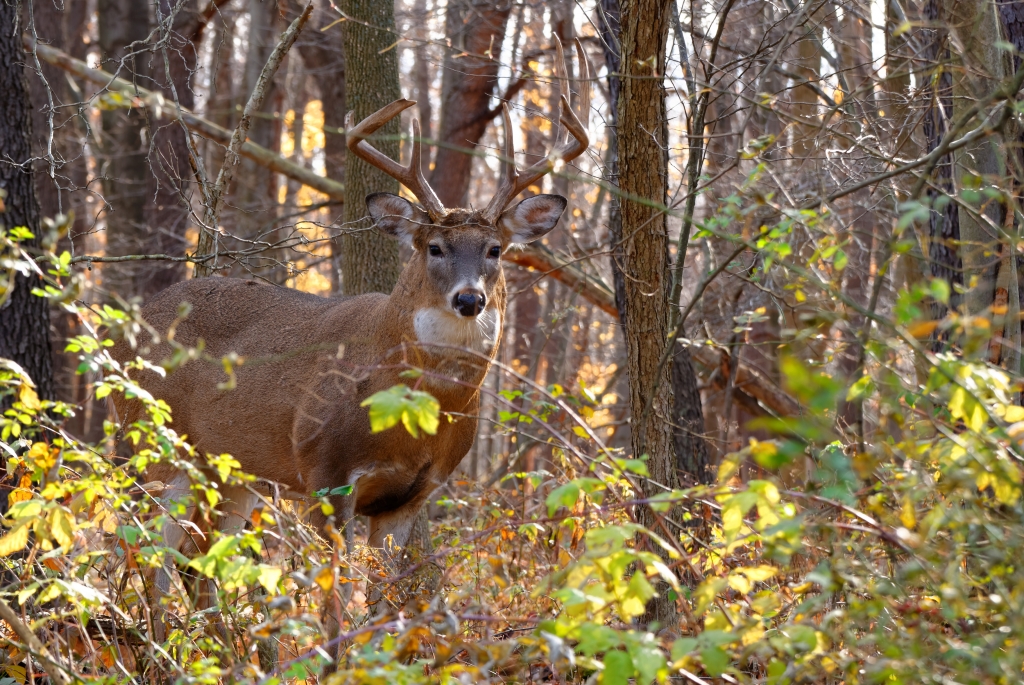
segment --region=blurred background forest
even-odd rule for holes
[[[590,150],[526,190],[569,198],[561,224],[541,242],[504,255],[510,302],[498,362],[487,375],[475,445],[427,510],[426,553],[438,546],[447,568],[472,554],[490,555],[490,597],[457,619],[509,650],[485,658],[429,621],[364,630],[361,616],[341,623],[394,663],[351,658],[350,681],[388,682],[402,663],[404,678],[636,682],[673,677],[700,682],[924,682],[922,672],[975,682],[1019,682],[1023,620],[1017,562],[982,556],[1020,544],[1021,312],[1021,106],[1024,2],[963,0],[776,0],[648,1],[312,0],[312,13],[265,89],[256,85],[281,36],[306,5],[293,0],[0,0],[4,80],[0,80],[0,176],[9,249],[0,319],[0,356],[18,363],[4,388],[9,488],[41,488],[49,479],[24,465],[33,444],[109,446],[104,378],[112,369],[84,339],[124,333],[142,301],[173,283],[199,275],[247,276],[325,296],[389,291],[407,254],[370,228],[363,197],[398,187],[345,150],[345,114],[361,118],[401,95],[417,101],[381,147],[397,158],[413,115],[421,121],[425,174],[445,205],[485,207],[501,176],[500,104],[509,105],[521,165],[537,162],[553,147],[558,93],[554,41],[579,41],[594,68],[588,84],[566,50],[570,90],[590,89]],[[597,562],[574,581],[556,573],[582,563],[581,539],[617,516],[632,526],[611,548],[631,547],[635,530],[656,530],[670,541],[612,571]],[[164,658],[150,640],[129,662],[122,652],[64,678],[109,673]],[[293,665],[314,638],[265,615],[252,643],[288,633]],[[567,613],[623,632],[617,637],[537,621]],[[659,495],[686,504],[671,535],[650,500]],[[607,608],[563,589],[608,581]],[[515,533],[467,533],[481,518],[515,521]],[[28,376],[40,400],[67,404],[48,418],[22,393]],[[77,647],[49,615],[36,619],[70,655]],[[228,149],[248,103],[255,104],[245,145]],[[622,507],[609,514],[593,494],[618,488]],[[253,657],[261,678],[301,676]],[[637,590],[630,578],[642,560],[654,584]],[[563,504],[577,529],[551,522]],[[26,583],[34,557],[12,571]],[[894,656],[885,635],[911,645]],[[24,265],[53,260],[50,276]],[[759,591],[784,599],[765,610]],[[195,637],[194,651],[217,651]]]

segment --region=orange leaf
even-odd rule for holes
[[[927,337],[938,327],[939,323],[938,321],[926,321],[914,324],[910,327],[908,332],[915,338],[920,339]]]

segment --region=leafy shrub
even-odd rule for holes
[[[86,309],[73,304],[74,278],[65,255],[47,254],[48,286],[38,294],[77,312],[86,330],[67,345],[83,370],[104,371],[93,390],[99,399],[118,392],[143,401],[146,418],[122,429],[135,454],[116,458],[113,423],[99,444],[84,443],[63,428],[76,407],[39,399],[29,378],[12,361],[0,361],[0,397],[8,406],[0,422],[0,439],[11,489],[0,544],[5,676],[26,683],[28,669],[59,681],[127,682],[138,675],[181,683],[296,681],[306,678],[330,659],[330,623],[335,621],[344,653],[330,682],[388,683],[569,681],[615,684],[654,681],[798,683],[1009,683],[1021,680],[1024,586],[1020,464],[1024,416],[1015,382],[997,367],[949,355],[933,355],[921,383],[896,371],[913,337],[874,344],[867,375],[847,390],[793,353],[781,364],[788,390],[806,407],[803,417],[766,422],[778,438],[750,444],[721,463],[716,484],[663,493],[647,503],[662,517],[656,530],[636,523],[636,482],[647,475],[645,462],[603,448],[588,423],[594,398],[555,387],[504,395],[506,423],[549,428],[555,457],[571,480],[555,484],[544,473],[512,473],[504,487],[485,489],[469,483],[441,501],[447,512],[432,532],[437,550],[396,573],[365,547],[345,553],[340,534],[322,541],[303,521],[311,508],[328,505],[325,492],[296,503],[277,501],[228,455],[199,455],[174,431],[169,407],[140,388],[108,353],[112,338],[138,335],[144,324],[133,309]],[[207,552],[190,559],[163,545],[162,527],[194,505],[211,519],[225,484],[249,487],[263,498],[247,530],[213,539]],[[368,401],[376,430],[433,431],[439,417],[430,397],[401,386]],[[839,400],[872,402],[878,412],[878,434],[860,446],[833,431],[835,406]],[[139,471],[156,462],[171,462],[188,475],[192,495],[174,503],[162,498],[159,484],[141,485]],[[671,592],[680,616],[679,625],[643,626],[636,621],[655,592]],[[917,324],[929,287],[901,294],[896,326],[905,331]],[[160,607],[150,588],[152,572],[163,565],[182,568]],[[25,232],[1,235],[5,271],[28,268],[17,244]],[[199,612],[192,591],[195,577],[215,581],[215,607]],[[129,366],[163,373],[202,352],[181,348],[160,366],[138,359]],[[391,609],[368,615],[363,598],[370,585],[381,587]],[[439,569],[435,583],[422,580],[427,568]]]

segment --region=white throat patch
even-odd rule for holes
[[[447,309],[435,308],[417,310],[414,316],[414,329],[418,341],[422,343],[448,345],[467,348],[481,354],[489,354],[498,340],[499,315],[496,309],[489,308],[475,318],[463,317]]]

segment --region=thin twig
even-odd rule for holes
[[[59,663],[53,659],[46,646],[42,644],[29,626],[24,623],[10,605],[0,598],[0,617],[10,626],[31,652],[39,657],[40,664],[53,683],[61,685],[70,685],[71,681],[68,677]]]
[[[282,60],[294,43],[299,33],[312,13],[314,3],[310,1],[300,15],[296,18],[282,35],[264,67],[245,107],[240,120],[234,132],[205,210],[197,250],[199,254],[216,253],[217,224],[225,193],[240,159],[240,150],[247,137],[254,114],[260,110]],[[211,276],[216,266],[216,256],[212,264],[202,263],[195,266],[195,277]]]

